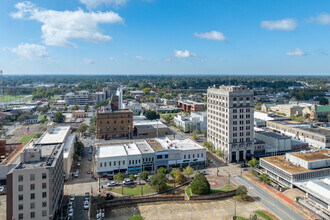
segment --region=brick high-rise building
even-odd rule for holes
[[[254,120],[254,99],[253,91],[248,89],[246,86],[221,86],[217,87],[209,87],[207,91],[207,122],[208,120],[207,131],[208,141],[212,142],[214,147],[224,151],[224,156],[227,162],[232,162],[248,160],[252,157],[254,150],[253,122]]]
[[[128,138],[132,138],[133,132],[133,113],[131,110],[125,109],[121,109],[113,110],[108,106],[104,106],[101,110],[97,112],[97,116],[96,131],[96,137],[99,139],[104,139],[121,138],[125,137]]]

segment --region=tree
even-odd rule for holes
[[[54,116],[54,121],[60,123],[64,121],[64,114],[63,116],[62,112],[56,112]]]
[[[136,180],[136,176],[135,178],[134,174],[130,174],[129,179],[131,180],[129,181],[133,181]]]
[[[188,176],[188,179],[191,174],[193,174],[194,170],[194,169],[189,166],[187,166],[187,167],[183,169],[183,173]]]
[[[74,153],[72,156],[72,157],[74,161],[78,161],[79,159],[79,155],[78,155]]]
[[[84,148],[84,144],[81,142],[76,142],[74,145],[74,146],[77,150],[79,152]]]
[[[195,176],[191,184],[190,185],[191,190],[193,194],[201,195],[201,194],[205,195],[210,193],[210,185],[208,181],[205,177],[201,172],[198,172]]]
[[[148,172],[147,171],[143,171],[140,176],[141,179],[145,181],[147,181],[148,177]]]
[[[213,143],[208,141],[204,141],[203,145],[209,150],[211,151],[213,148]]]
[[[162,173],[166,175],[167,171],[164,167],[160,167],[157,171],[157,173]]]
[[[22,122],[24,122],[26,119],[28,115],[29,114],[24,114],[20,115],[17,119],[17,121]]]
[[[176,173],[180,171],[181,170],[177,168],[173,168],[170,173],[171,177],[174,179],[176,177]]]
[[[151,187],[155,189],[155,190],[159,192],[165,189],[166,189],[167,185],[166,184],[166,180],[167,182],[166,176],[165,174],[161,172],[158,172],[152,176],[151,179],[151,184],[150,182]]]
[[[268,174],[263,173],[259,175],[259,180],[265,182],[267,184],[268,184],[272,181],[271,180]]]
[[[74,105],[71,109],[72,111],[79,110],[79,106],[78,105]]]
[[[176,171],[175,177],[175,181],[177,184],[181,184],[184,183],[185,179],[180,170],[177,172]]]
[[[124,177],[122,173],[120,171],[118,174],[114,175],[114,180],[119,182],[124,180]]]
[[[199,132],[198,130],[194,130],[191,134],[192,138],[195,140],[197,140],[198,136],[196,136],[200,133]]]
[[[159,119],[160,117],[160,116],[156,111],[148,110],[146,111],[145,112],[145,117],[149,120]]]
[[[79,133],[83,133],[87,130],[88,126],[84,123],[80,124],[77,130]]]
[[[86,113],[89,109],[89,106],[90,105],[86,104],[84,106],[84,110]]]
[[[171,119],[171,115],[169,114],[167,114],[162,117],[167,123],[169,123]]]
[[[88,132],[92,134],[95,133],[96,129],[96,126],[94,125],[90,125],[88,128]]]
[[[150,93],[151,89],[152,88],[144,88],[143,91],[144,95],[148,95]]]
[[[259,165],[259,161],[254,158],[248,162],[248,164],[249,166],[255,168],[253,167],[257,167]]]
[[[243,186],[239,186],[236,190],[236,196],[238,196],[243,200],[247,199],[246,198],[247,193],[248,191],[246,187],[242,185]]]

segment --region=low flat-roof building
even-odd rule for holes
[[[182,126],[183,131],[185,132],[189,132],[196,129],[200,131],[208,129],[207,128],[207,113],[205,112],[191,112],[191,116],[177,115],[174,118],[174,122],[176,126]]]
[[[200,102],[197,102],[189,100],[180,100],[178,101],[177,102],[177,107],[182,108],[183,111],[188,111],[186,112],[190,111],[192,112],[195,111],[205,111],[205,104]]]
[[[297,139],[306,142],[310,145],[314,147],[323,149],[324,148],[329,148],[330,146],[330,130],[320,127],[315,128],[311,127],[311,125],[303,123],[301,123],[293,121],[267,121],[267,127],[271,130]]]
[[[304,151],[292,153],[286,153],[285,156],[277,156],[261,158],[260,161],[260,166],[265,169],[267,174],[268,174],[278,182],[283,185],[289,187],[293,187],[294,182],[307,180],[315,178],[319,178],[323,177],[330,176],[330,150],[326,149],[321,150],[316,150]]]
[[[138,121],[136,120],[133,122],[134,126],[134,136],[139,137],[149,137],[147,138],[154,137],[160,137],[164,136],[172,134],[171,133],[171,131],[168,126],[165,125],[165,124],[158,120],[142,120]]]

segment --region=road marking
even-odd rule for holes
[[[173,210],[169,205],[165,204],[163,204],[171,210],[171,211],[175,212],[177,210]]]
[[[134,215],[135,213],[136,212],[131,209],[127,207],[124,208],[126,208],[132,212]]]
[[[206,203],[214,207],[215,208],[219,208],[219,207],[213,204],[211,203],[213,202],[210,202]]]
[[[251,191],[250,192],[254,194],[258,197],[259,197],[265,201],[266,202],[270,204],[271,205],[272,205],[282,212],[284,214],[290,218],[290,219],[295,220],[292,218],[285,212],[277,206],[274,204],[265,199],[261,196],[260,196],[255,193]],[[234,179],[243,185],[244,185],[244,184],[233,176],[231,177]],[[277,216],[276,215],[276,214],[272,212],[278,219],[281,219]]]
[[[181,209],[179,210],[185,211],[185,209],[183,209],[178,205],[180,204],[173,204],[173,206],[176,206],[174,207]]]
[[[149,206],[142,206],[145,208],[149,210],[151,210],[151,212],[157,213],[157,211],[156,211]]]
[[[210,208],[202,203],[199,203],[199,205],[203,206],[208,209]]]
[[[127,216],[127,214],[123,211],[120,209],[116,209],[118,210],[123,213],[123,214]]]

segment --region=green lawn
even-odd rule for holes
[[[123,188],[123,194],[126,195],[142,195],[141,190],[142,188],[143,194],[143,195],[148,194],[155,193],[156,191],[148,184],[144,185],[143,185],[125,186]],[[122,194],[122,189],[121,187],[117,187],[117,188],[112,189],[112,191],[117,193]],[[168,189],[173,187],[173,184],[171,184],[167,183],[167,187]]]
[[[42,120],[46,119],[46,115],[40,115],[40,120]]]
[[[4,103],[13,101],[13,100],[22,98],[26,95],[19,95],[15,96],[11,95],[5,95],[4,93],[4,95],[0,97],[1,100],[0,101]]]
[[[232,218],[235,220],[248,220],[246,218],[239,216],[237,216]]]
[[[255,213],[263,218],[263,219],[268,220],[272,220],[272,218],[266,214],[260,211],[256,211]]]
[[[23,136],[23,137],[19,142],[19,143],[23,143],[23,145],[27,144],[28,142],[29,141],[34,138],[36,138],[40,137],[40,134],[30,134],[29,136],[25,136],[27,135]]]
[[[211,194],[216,193],[230,191],[235,189],[234,187],[230,185],[227,185],[218,189],[211,189]],[[189,185],[186,189],[186,194],[189,196],[193,195],[191,191],[191,189]]]

